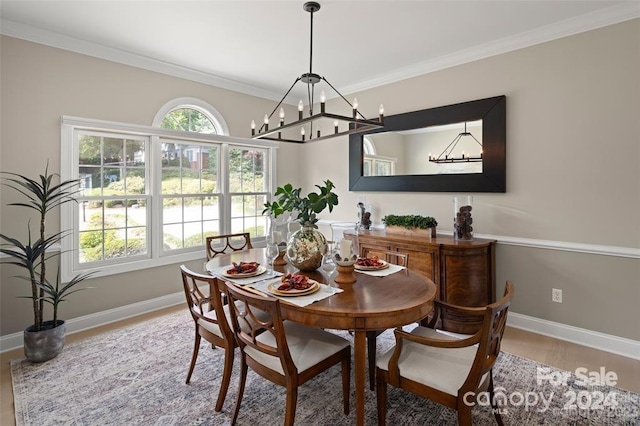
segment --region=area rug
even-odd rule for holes
[[[13,360],[11,364],[17,425],[88,425],[229,425],[237,394],[238,361],[222,413],[213,410],[222,370],[222,351],[203,342],[190,385],[184,384],[191,356],[194,328],[187,311],[164,315],[156,319],[99,335],[68,345],[59,357],[42,364],[32,364],[25,360]],[[509,353],[501,353],[494,372],[503,418],[506,425],[640,425],[640,395],[608,386],[591,384],[572,373],[561,371]],[[302,386],[299,391],[296,425],[355,425],[355,400],[352,381],[351,412],[347,417],[342,412],[340,367],[336,366]],[[257,426],[284,424],[285,390],[257,376],[250,369],[241,410],[237,424]],[[457,425],[456,412],[389,386],[388,425]],[[484,395],[468,399],[476,405],[473,411],[473,425],[496,425],[493,415]],[[366,391],[366,425],[377,424],[375,392]],[[393,332],[387,331],[378,338],[378,350],[382,351],[393,344]]]

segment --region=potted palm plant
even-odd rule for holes
[[[79,180],[69,180],[57,183],[53,180],[59,175],[49,173],[47,165],[44,174],[35,179],[11,172],[2,172],[2,184],[24,195],[24,201],[7,204],[34,210],[39,214],[39,232],[37,240],[32,238],[30,220],[27,224],[27,236],[25,241],[0,233],[1,241],[0,252],[8,257],[3,258],[3,263],[17,266],[27,274],[13,278],[27,281],[30,285],[31,295],[21,297],[31,299],[33,312],[33,324],[24,330],[24,349],[26,358],[33,362],[44,362],[58,355],[63,350],[66,330],[65,321],[58,319],[58,306],[68,295],[83,289],[74,287],[92,274],[78,274],[67,283],[61,283],[59,269],[54,283],[47,278],[47,266],[54,258],[58,258],[60,253],[53,249],[68,232],[63,230],[47,236],[46,229],[46,218],[49,212],[68,202],[76,202],[75,196],[79,184]],[[45,303],[52,306],[52,320],[44,320]]]
[[[286,253],[292,265],[303,271],[312,271],[320,267],[323,255],[327,249],[326,237],[317,229],[317,214],[321,212],[326,208],[331,212],[338,203],[338,195],[333,192],[334,184],[329,180],[324,180],[324,186],[316,185],[320,192],[311,192],[305,197],[301,195],[301,188],[293,188],[292,184],[287,184],[282,187],[278,187],[274,195],[279,198],[271,203],[266,203],[262,214],[268,213],[276,217],[286,212],[297,212],[297,218],[300,222],[301,228],[288,238]]]

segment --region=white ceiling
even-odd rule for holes
[[[1,30],[3,34],[186,78],[278,101],[296,78],[309,70],[310,14],[303,10],[303,1],[217,1],[213,0],[137,1],[60,1],[0,0]],[[640,1],[515,0],[435,1],[363,1],[323,0],[319,11],[314,15],[313,72],[323,75],[344,95],[357,91],[626,20],[640,17]]]

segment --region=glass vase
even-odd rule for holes
[[[473,241],[473,219],[472,215],[473,205],[473,197],[469,195],[463,196],[454,196],[453,200],[454,208],[454,239],[460,241]]]
[[[326,239],[323,234],[312,226],[307,225],[291,234],[287,242],[287,256],[290,263],[301,271],[313,271],[317,269],[321,266],[323,256],[327,251],[328,248]]]
[[[267,244],[268,243],[272,242],[278,245],[280,253],[276,260],[274,261],[274,265],[282,266],[288,264],[284,258],[286,247],[286,243],[287,239],[289,218],[282,215],[277,218],[276,219],[272,213],[268,217],[268,229],[266,237]]]

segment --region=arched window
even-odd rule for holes
[[[226,123],[223,117],[214,107],[203,101],[195,98],[177,98],[166,103],[157,113],[153,121],[153,126],[168,129],[208,134],[229,135],[229,131]]]
[[[80,209],[66,208],[63,220],[68,220],[68,229],[74,229],[74,241],[65,248],[63,275],[67,280],[79,272],[98,271],[98,275],[124,272],[153,266],[202,258],[206,236],[229,233],[248,232],[259,242],[266,235],[267,225],[262,210],[273,190],[271,177],[274,167],[277,142],[230,138],[227,124],[221,114],[206,102],[193,98],[177,98],[159,108],[150,126],[100,121],[73,117],[63,117],[64,159],[75,156],[64,173],[65,178],[78,178],[81,182],[81,191],[78,198]]]
[[[368,136],[364,136],[363,139],[363,150],[365,155],[376,155],[376,152],[374,144]]]

